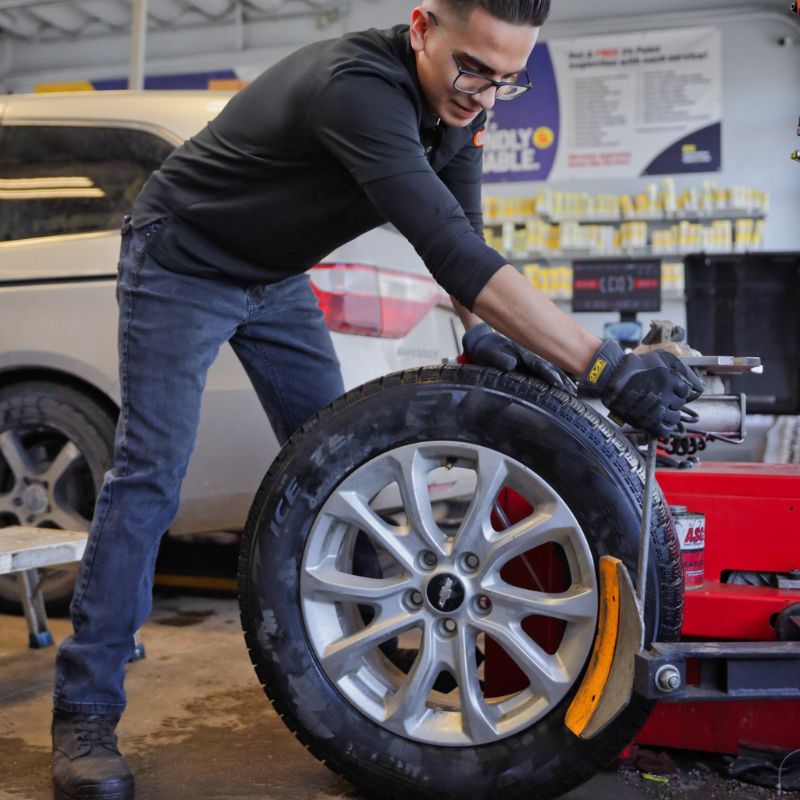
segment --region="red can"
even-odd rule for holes
[[[689,512],[686,506],[669,506],[680,545],[684,579],[685,589],[690,590],[699,588],[703,585],[704,577],[705,516],[701,513]]]

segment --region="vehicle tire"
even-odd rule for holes
[[[94,401],[73,388],[49,381],[27,381],[0,389],[0,527],[15,525],[81,530],[88,530],[97,493],[105,471],[112,463],[115,425],[109,414]],[[69,564],[42,571],[42,586],[48,614],[67,615],[74,587],[77,564]],[[0,579],[0,611],[15,613],[22,612],[16,575],[2,575]]]
[[[446,366],[397,373],[357,388],[327,407],[292,437],[270,468],[254,500],[242,544],[239,571],[241,617],[247,646],[258,677],[280,716],[312,754],[368,794],[408,800],[556,797],[586,780],[621,751],[647,719],[651,704],[637,698],[596,738],[581,741],[564,726],[565,713],[579,685],[597,633],[597,560],[606,553],[622,559],[635,581],[644,476],[643,459],[606,420],[572,396],[533,379],[473,366]],[[683,586],[677,541],[664,497],[655,491],[645,623],[647,641],[676,639],[682,622]],[[434,506],[448,475],[475,489],[459,519],[450,505],[443,518]],[[495,501],[501,490],[529,506],[518,522],[505,520]],[[547,570],[531,570],[533,584],[515,577],[511,568],[521,558],[535,564],[548,547]],[[381,570],[355,568],[364,537],[376,551]],[[509,664],[524,678],[516,687],[490,687],[506,679]],[[403,511],[389,514],[382,503],[399,490]]]

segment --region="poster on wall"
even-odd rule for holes
[[[721,167],[722,75],[722,44],[720,31],[713,27],[549,40],[536,45],[527,66],[535,88],[513,102],[497,102],[489,115],[484,160],[485,182],[558,179],[600,179],[718,171]]]

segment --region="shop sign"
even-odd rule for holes
[[[535,88],[512,102],[497,102],[488,119],[484,166],[486,182],[524,180],[610,178],[720,171],[721,167],[722,72],[721,35],[718,29],[705,28],[550,40],[536,45],[528,65]]]

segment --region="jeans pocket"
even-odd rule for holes
[[[125,258],[130,248],[130,244],[132,233],[132,228],[131,217],[127,214],[123,219],[120,231],[121,238],[120,249],[120,261]]]
[[[145,240],[143,235],[134,229],[123,233],[118,267],[117,286],[117,300],[119,300],[119,292],[120,288],[133,289],[138,285],[138,276],[145,258]]]
[[[118,289],[123,288],[129,289],[136,288],[138,281],[138,273],[144,256],[143,252],[136,252],[130,247],[124,258],[121,258],[118,266],[117,285]]]

